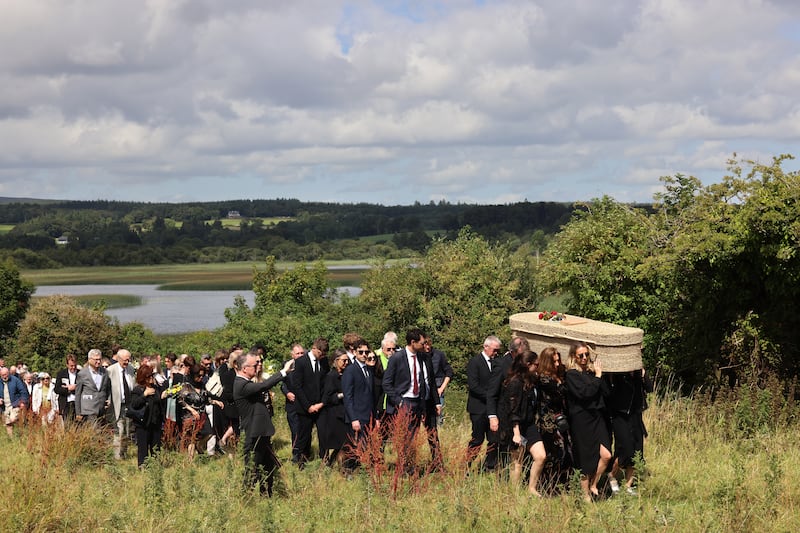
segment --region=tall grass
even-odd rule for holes
[[[108,435],[81,428],[64,431],[33,424],[17,429],[13,440],[0,435],[0,471],[4,480],[3,495],[10,507],[3,527],[10,531],[284,531],[288,532],[385,531],[465,532],[470,531],[800,531],[800,441],[795,404],[787,399],[785,387],[775,382],[729,391],[702,391],[690,398],[663,390],[653,397],[644,418],[649,432],[639,482],[640,497],[621,496],[586,505],[575,490],[542,500],[530,498],[523,486],[512,486],[501,476],[466,472],[465,456],[470,424],[463,410],[463,391],[448,390],[447,421],[439,433],[446,471],[429,473],[424,467],[409,476],[394,467],[399,455],[389,444],[383,469],[359,468],[350,479],[316,460],[300,471],[289,463],[289,434],[281,408],[277,410],[275,448],[284,463],[273,500],[241,492],[242,461],[239,454],[212,460],[198,455],[193,461],[179,451],[164,451],[139,471],[134,457],[116,462],[110,457]],[[416,441],[417,463],[424,466],[430,461],[423,430]]]

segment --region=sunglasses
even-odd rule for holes
[[[369,356],[368,358],[367,356],[367,361],[373,361],[377,358],[374,356]]]
[[[368,350],[357,350],[357,353],[365,355],[370,353],[370,351]]]
[[[579,358],[587,358],[589,357],[589,353],[587,352],[583,352],[585,353],[579,353],[581,354],[576,353],[576,357]]]

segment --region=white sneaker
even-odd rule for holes
[[[617,495],[620,491],[620,487],[618,482],[616,478],[610,477],[609,478],[609,484],[611,488],[612,494],[613,495]]]
[[[639,496],[637,488],[635,486],[631,486],[626,488],[626,493],[629,495],[634,496]]]

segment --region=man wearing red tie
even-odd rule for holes
[[[386,413],[389,420],[401,410],[407,410],[410,415],[409,435],[412,439],[420,425],[424,424],[428,435],[428,441],[431,449],[432,469],[439,469],[443,467],[436,425],[436,416],[441,413],[441,405],[435,382],[435,375],[430,358],[423,352],[426,335],[420,330],[415,328],[408,331],[406,335],[406,347],[396,352],[389,360],[383,379],[383,388],[387,398],[387,406]]]

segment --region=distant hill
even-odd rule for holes
[[[36,204],[49,204],[65,202],[65,200],[40,199],[32,198],[0,197],[0,205],[5,204],[21,203]]]

